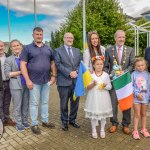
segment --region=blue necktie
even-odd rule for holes
[[[68,51],[69,57],[71,61],[72,64],[74,64],[73,59],[72,53],[71,52],[71,48],[68,47]]]

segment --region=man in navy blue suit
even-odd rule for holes
[[[74,39],[72,33],[68,32],[69,33],[65,33],[63,40],[64,40],[64,45],[61,47],[56,49],[55,54],[55,62],[57,69],[57,84],[60,100],[61,117],[62,127],[63,130],[66,131],[68,130],[68,121],[69,123],[69,124],[76,128],[80,128],[79,124],[76,121],[77,114],[79,103],[79,96],[74,102],[73,97],[76,79],[78,74],[78,69],[81,59],[80,50],[76,48],[72,47]],[[70,114],[68,114],[68,103],[70,99]]]

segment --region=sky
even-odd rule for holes
[[[70,11],[76,6],[79,1],[80,0],[36,0],[37,6],[37,18],[38,26],[42,27],[44,31],[44,41],[49,41],[50,39],[50,35],[51,31],[54,31],[58,29],[61,23],[65,21],[65,17],[68,11]],[[27,44],[32,42],[33,38],[32,37],[32,31],[34,27],[34,8],[33,3],[34,5],[34,0],[9,0],[10,4],[10,19],[11,39],[19,39],[23,44]],[[146,11],[150,10],[150,0],[118,0],[120,1],[120,5],[123,9],[123,12],[133,17],[138,17],[142,13]],[[0,0],[0,40],[7,42],[9,41],[8,28],[8,19],[7,11],[8,13],[7,4],[7,0]]]

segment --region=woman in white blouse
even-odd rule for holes
[[[103,56],[101,55],[105,56],[105,47],[101,46],[100,43],[100,39],[98,33],[95,31],[91,31],[93,32],[89,32],[88,35],[88,49],[85,50],[83,54],[83,61],[87,69],[89,69],[90,72],[93,72],[93,68],[91,58],[95,56]]]

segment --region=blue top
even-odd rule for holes
[[[134,103],[145,103],[145,104],[149,103],[150,99],[150,74],[146,71],[141,72],[135,71],[134,71],[131,76],[132,76],[133,89],[134,93]],[[138,100],[137,96],[139,95],[137,94],[141,94],[141,92],[143,96],[143,100]]]
[[[26,83],[25,79],[21,73],[20,77],[22,86],[23,85],[26,85]],[[20,58],[15,57],[16,62],[18,66],[19,72],[20,70]]]
[[[32,82],[36,84],[43,84],[47,83],[50,79],[50,73],[51,69],[50,64],[52,60],[53,62],[53,50],[47,45],[43,44],[43,46],[42,47],[38,47],[34,42],[30,44],[25,46],[22,51],[20,59],[26,62],[27,62],[27,66],[29,77]]]

